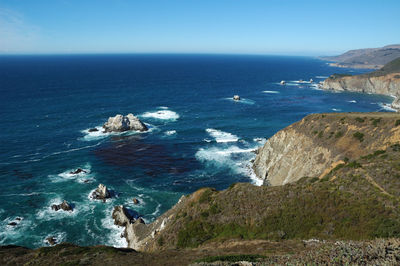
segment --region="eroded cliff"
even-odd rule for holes
[[[270,138],[259,150],[253,165],[253,169],[258,177],[264,180],[264,184],[276,186],[294,182],[305,176],[319,177],[326,169],[332,168],[340,162],[357,158],[376,150],[384,149],[389,146],[400,141],[400,114],[394,113],[352,113],[346,114],[332,113],[330,114],[312,114],[280,131]]]

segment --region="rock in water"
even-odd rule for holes
[[[80,168],[76,169],[75,171],[71,171],[70,174],[75,174],[73,175],[82,173],[86,173],[88,172]]]
[[[91,197],[94,199],[104,200],[111,197],[111,195],[109,191],[105,185],[101,184],[99,184],[98,188],[92,192]]]
[[[100,131],[96,128],[92,128],[87,131],[89,132],[95,132]]]
[[[285,85],[286,82],[283,80],[279,83],[282,85]]]
[[[235,101],[239,101],[240,100],[240,96],[238,95],[234,95],[233,98]]]
[[[133,198],[133,202],[135,205],[139,204],[139,200],[137,198]]]
[[[51,237],[46,238],[46,241],[50,244],[48,245],[52,245],[52,246],[56,244],[57,243],[57,239],[56,241],[55,237],[51,236]]]
[[[73,209],[71,205],[66,201],[64,200],[62,203],[57,205],[58,204],[54,204],[50,207],[54,210],[57,211],[61,209],[61,210],[68,211],[73,211]]]
[[[126,208],[122,205],[118,206],[115,206],[112,215],[113,220],[114,218],[114,224],[120,226],[125,226],[128,224],[135,222],[135,220]]]
[[[110,117],[107,122],[103,125],[105,132],[122,132],[130,130],[143,131],[147,131],[148,129],[139,119],[132,114],[131,113],[126,116],[124,116],[120,114],[118,114],[114,117]]]

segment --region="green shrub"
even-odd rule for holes
[[[258,255],[254,255],[250,254],[250,255],[245,254],[242,254],[238,255],[233,255],[213,256],[207,257],[200,259],[199,259],[194,262],[203,262],[210,263],[218,261],[233,262],[246,261],[253,262],[260,259],[265,258],[266,258],[266,256]]]
[[[343,136],[343,132],[341,131],[340,131],[335,134],[335,138],[339,138]]]
[[[353,161],[349,163],[345,166],[347,167],[352,168],[360,168],[362,167],[361,164],[356,161]]]
[[[323,136],[323,131],[320,131],[318,135],[318,138],[322,138]]]
[[[376,127],[378,124],[379,123],[381,122],[381,118],[371,118],[372,122],[372,124]]]
[[[205,203],[210,201],[211,199],[211,195],[213,194],[213,190],[211,188],[207,188],[202,194],[199,199],[199,203]]]
[[[398,119],[397,121],[396,119],[395,126],[399,126],[400,124],[400,119]]]
[[[353,135],[353,137],[355,137],[357,139],[361,142],[364,140],[364,134],[359,132],[355,132]]]
[[[365,121],[363,118],[357,117],[355,119],[356,121],[361,123]]]

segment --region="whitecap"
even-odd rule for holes
[[[239,100],[235,100],[231,97],[227,98],[224,98],[224,100],[228,100],[236,103],[241,103],[251,105],[255,104],[255,101],[249,99],[243,98],[242,98]]]
[[[237,136],[230,133],[215,129],[209,128],[205,130],[210,136],[214,138],[216,142],[220,143],[231,142],[235,142],[239,140],[239,139]]]
[[[160,106],[157,108],[165,110],[169,109],[169,107],[164,106]]]
[[[81,133],[83,133],[86,135],[82,138],[87,141],[98,140],[104,138],[105,138],[111,134],[112,133],[107,132],[106,133],[102,127],[103,126],[99,126],[95,127],[97,129],[97,131],[94,131],[90,132],[89,130],[91,129],[86,129],[81,131]]]
[[[355,100],[351,100],[347,102],[351,103],[357,103],[357,101]]]
[[[263,93],[276,94],[281,93],[278,91],[274,91],[266,90],[264,91],[263,92]]]
[[[322,79],[330,78],[327,76],[315,76],[315,78]]]
[[[340,109],[332,108],[332,111],[338,112],[342,110]]]
[[[163,110],[159,110],[152,112],[146,112],[140,115],[139,116],[143,118],[157,119],[162,120],[170,120],[175,121],[181,116],[175,112],[168,109],[161,109]]]
[[[168,136],[175,135],[177,133],[176,130],[168,130],[170,131],[165,131],[164,134]]]

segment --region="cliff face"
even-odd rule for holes
[[[400,109],[400,72],[398,73],[391,73],[384,75],[380,76],[362,75],[355,76],[335,77],[334,76],[327,79],[323,82],[322,88],[326,90],[343,91],[359,92],[366,93],[381,94],[385,95],[394,96],[395,98],[392,104],[393,108]]]
[[[400,126],[395,126],[397,119],[400,119],[400,115],[393,113],[359,113],[341,114],[335,113],[333,114],[316,114],[310,115],[298,122],[280,131],[270,138],[259,151],[253,165],[253,169],[258,177],[264,180],[265,184],[276,186],[294,182],[305,176],[319,177],[326,169],[333,168],[342,161],[350,159],[355,159],[376,150],[384,149],[389,146],[400,141]]]

